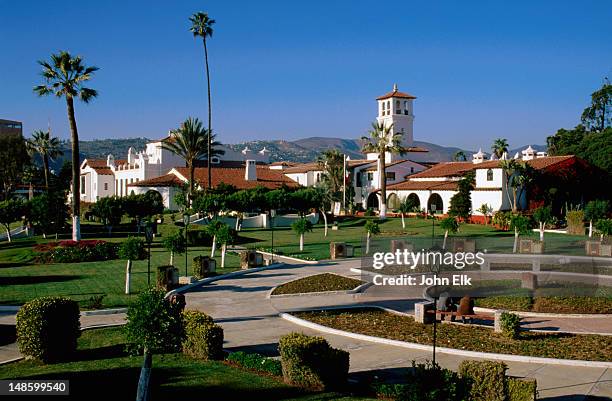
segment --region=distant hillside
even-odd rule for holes
[[[326,149],[334,148],[348,155],[353,159],[363,158],[365,156],[360,152],[361,144],[359,139],[348,139],[324,137],[309,137],[293,141],[277,140],[258,140],[226,145],[236,151],[241,151],[246,145],[255,152],[265,148],[270,152],[270,161],[279,161],[309,162],[315,160],[320,153]],[[117,158],[126,158],[129,147],[133,147],[137,151],[144,149],[149,139],[145,138],[130,138],[126,139],[103,139],[88,141],[80,141],[81,161],[85,158],[105,158],[109,154],[113,154]],[[457,151],[463,150],[469,158],[478,150],[467,150],[454,147],[448,147],[421,141],[414,141],[414,145],[430,150],[426,153],[409,153],[405,157],[412,160],[422,162],[426,161],[430,162],[451,161]],[[70,160],[71,155],[70,142],[64,141],[61,145],[65,155],[52,162],[51,168],[57,170],[65,160]],[[508,151],[509,156],[513,157],[515,153],[524,149],[529,145],[525,145]],[[531,144],[536,151],[546,151],[546,146]],[[483,149],[484,152],[490,153],[490,149]]]

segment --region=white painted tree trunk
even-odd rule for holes
[[[9,243],[12,241],[11,235],[10,232],[10,228],[7,227],[6,229],[7,239]]]
[[[592,238],[593,234],[593,220],[590,220],[589,223],[589,238]]]
[[[148,349],[144,349],[144,359],[139,378],[137,389],[136,401],[149,401],[149,386],[152,364],[152,353]]]
[[[545,224],[541,222],[540,223],[540,241],[543,242],[544,240],[544,236]]]
[[[386,218],[386,214],[387,210],[386,204],[381,202],[380,207],[379,217],[380,219],[384,219]]]
[[[128,259],[126,266],[126,273],[125,290],[125,294],[130,294],[131,280],[131,275],[132,261]]]
[[[366,252],[364,253],[369,254],[370,244],[370,238],[371,236],[369,232],[368,231],[366,238]]]
[[[211,258],[213,258],[215,257],[216,247],[216,236],[217,235],[213,236],[213,239],[211,251]]]
[[[75,241],[80,241],[81,237],[80,226],[80,216],[73,216],[72,221],[72,240]]]
[[[225,266],[225,262],[226,248],[226,244],[222,244],[221,251],[221,268],[224,268]]]
[[[446,246],[448,234],[448,230],[446,230],[444,236],[442,248],[445,249],[446,249]]]
[[[328,233],[328,223],[326,215],[325,210],[322,210],[322,213],[324,221],[324,237],[327,237]]]
[[[516,253],[518,248],[518,243],[519,233],[517,229],[515,229],[515,235],[513,249],[513,253]]]
[[[235,229],[237,231],[239,231],[240,221],[240,215],[238,215],[236,216]]]
[[[403,212],[402,211],[401,216],[402,228],[404,229],[406,228],[405,221],[405,217]]]
[[[174,257],[174,253],[172,250],[170,253],[170,265],[173,266]]]
[[[300,234],[300,241],[299,243],[300,247],[300,251],[303,251],[304,243],[304,234]]]

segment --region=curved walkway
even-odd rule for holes
[[[200,310],[214,317],[217,322],[223,326],[225,334],[225,348],[232,350],[254,351],[277,356],[277,343],[280,336],[293,331],[298,331],[314,335],[323,335],[333,346],[348,350],[351,354],[351,372],[358,376],[359,372],[376,371],[379,375],[400,376],[413,360],[421,361],[432,358],[429,352],[403,349],[334,335],[324,334],[297,326],[279,317],[279,312],[298,309],[308,309],[313,307],[362,304],[377,304],[404,311],[412,310],[413,301],[369,297],[362,294],[337,294],[330,296],[312,296],[277,298],[267,299],[268,293],[277,285],[305,276],[327,272],[359,277],[348,270],[352,267],[358,267],[359,260],[348,260],[340,262],[317,265],[290,265],[280,268],[252,273],[242,276],[219,281],[192,290],[186,294],[188,308]],[[612,398],[612,370],[603,368],[551,366],[539,364],[509,362],[509,375],[537,378],[540,398],[553,400],[570,399],[582,400],[587,395]],[[437,359],[442,366],[455,369],[464,358],[451,355],[438,354]]]

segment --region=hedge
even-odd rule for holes
[[[514,378],[507,378],[508,396],[507,401],[535,401],[537,396],[537,383],[534,379],[529,380]]]
[[[16,331],[19,350],[22,354],[46,363],[64,360],[71,356],[77,349],[77,340],[80,335],[80,313],[78,303],[70,299],[62,297],[42,297],[28,302],[21,307],[16,316]]]
[[[184,338],[182,345],[183,353],[192,357],[205,360],[216,360],[223,359],[223,330],[220,325],[215,324],[211,317],[201,312],[189,310],[183,312]]]
[[[519,315],[512,313],[508,312],[504,312],[501,314],[500,321],[502,334],[506,337],[510,339],[518,339],[520,335],[520,319]]]
[[[280,360],[269,358],[257,353],[247,353],[241,351],[232,353],[227,356],[226,360],[241,366],[247,369],[250,369],[271,374],[275,376],[282,376],[282,365]]]
[[[286,383],[314,390],[325,390],[339,387],[345,384],[347,380],[349,367],[349,352],[333,348],[329,344],[324,338],[308,336],[300,333],[291,333],[281,337],[279,341],[279,351],[281,358],[283,378]]]
[[[469,387],[469,399],[476,401],[505,401],[507,392],[507,382],[505,374],[507,368],[506,364],[502,362],[484,361],[463,361],[459,367],[459,373],[461,378],[465,379]]]
[[[43,244],[34,248],[34,251],[38,253],[36,257],[37,261],[43,263],[72,263],[101,261],[115,259],[118,257],[118,244],[99,240],[85,240],[77,242],[71,241],[65,241]]]

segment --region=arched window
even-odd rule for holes
[[[487,177],[487,181],[493,181],[493,171],[492,169],[488,169],[486,173]]]
[[[399,209],[401,202],[399,198],[396,193],[392,193],[388,196],[387,200],[387,204],[388,208],[394,210]]]

